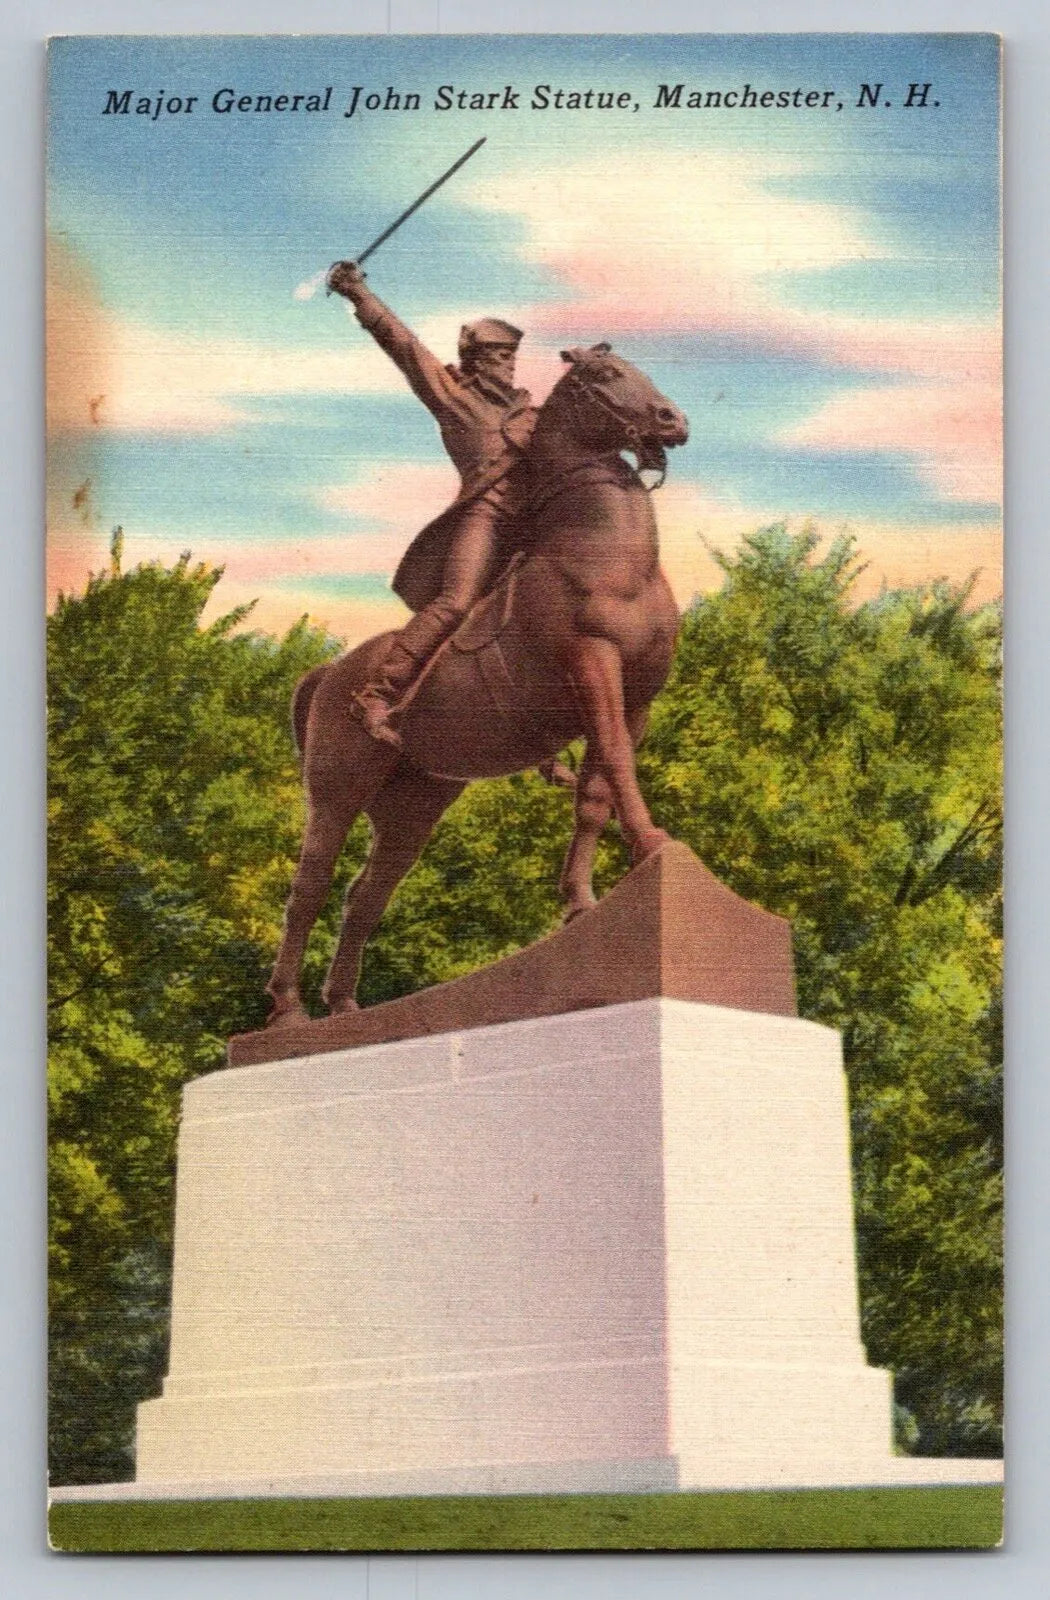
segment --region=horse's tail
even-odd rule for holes
[[[329,669],[329,664],[324,663],[312,669],[299,680],[293,693],[291,711],[293,735],[297,751],[300,756],[304,755],[308,714],[312,700],[321,679]]]

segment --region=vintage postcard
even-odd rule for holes
[[[50,917],[50,1541],[60,1550],[453,1550],[989,1547],[1002,1536],[1000,666],[1001,642],[1000,40],[988,34],[569,37],[65,37],[49,44],[47,364]]]

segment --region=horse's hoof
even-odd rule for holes
[[[563,912],[562,919],[562,925],[567,926],[582,916],[596,908],[597,900],[591,901],[574,905],[566,908]]]
[[[631,852],[632,867],[636,867],[672,841],[671,837],[664,829],[654,829],[641,835],[634,841]]]
[[[305,1020],[309,1020],[309,1014],[299,1001],[291,1004],[275,1004],[265,1022],[266,1029],[272,1029],[281,1027]]]
[[[328,1002],[328,1016],[335,1016],[354,1013],[361,1009],[353,998],[347,998]]]
[[[559,760],[552,759],[540,763],[537,770],[546,782],[552,786],[561,787],[571,790],[575,790],[577,786],[577,775],[573,770]]]

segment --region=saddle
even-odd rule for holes
[[[501,719],[513,721],[521,719],[520,690],[512,675],[511,662],[515,654],[511,624],[520,569],[527,558],[527,553],[519,549],[515,554],[492,590],[477,603],[445,648],[461,662],[463,670],[473,678]]]
[[[472,655],[497,642],[507,626],[512,612],[519,570],[526,558],[526,552],[519,550],[514,556],[493,589],[476,604],[450,641],[450,648],[465,655]]]

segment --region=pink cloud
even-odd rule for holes
[[[374,464],[349,482],[327,486],[318,491],[317,500],[327,510],[373,521],[378,530],[386,530],[401,541],[399,554],[412,535],[442,510],[455,498],[459,485],[458,475],[450,463],[418,463],[396,461]]]
[[[999,330],[995,318],[923,320],[859,317],[796,307],[784,293],[794,275],[876,260],[893,261],[893,252],[856,208],[790,198],[770,188],[769,180],[803,171],[800,163],[772,153],[749,155],[709,150],[702,155],[665,152],[657,185],[649,157],[620,155],[613,185],[605,166],[595,160],[537,173],[519,185],[477,183],[469,196],[480,208],[510,214],[525,224],[524,256],[549,270],[565,287],[565,297],[519,310],[531,328],[587,339],[607,336],[613,330],[730,335],[771,350],[817,356],[849,366],[936,376],[994,379],[998,371]],[[644,245],[633,243],[632,217],[645,217]]]
[[[1001,496],[1001,405],[998,385],[975,381],[952,384],[930,384],[843,391],[833,396],[817,413],[779,436],[778,442],[792,447],[825,451],[890,451],[915,456],[917,467],[937,494],[948,499],[997,503]]]
[[[204,614],[205,623],[243,603],[255,602],[245,627],[281,635],[304,615],[314,624],[341,640],[350,648],[376,635],[402,626],[409,616],[408,610],[392,594],[389,598],[320,594],[306,584],[300,589],[287,585],[270,589],[242,581],[230,574],[229,569]]]
[[[395,626],[408,615],[391,590],[389,599],[319,595],[311,586],[311,579],[371,575],[390,580],[411,538],[455,496],[458,480],[452,466],[399,463],[376,464],[354,481],[322,487],[315,497],[326,510],[354,517],[355,529],[342,534],[239,543],[204,529],[192,537],[157,538],[130,525],[125,529],[125,565],[157,560],[171,565],[189,544],[194,558],[225,571],[208,615],[217,615],[249,600],[257,600],[251,626],[286,626],[306,611],[343,636],[359,640],[380,627]],[[81,591],[90,571],[104,567],[108,559],[108,536],[71,516],[68,501],[59,505],[56,497],[49,516],[48,555],[48,600],[52,604],[58,592]],[[373,524],[361,530],[360,519]]]
[[[877,594],[881,588],[916,587],[940,578],[959,583],[979,572],[973,598],[979,603],[998,597],[1002,587],[1002,540],[999,525],[946,523],[922,526],[855,518],[846,527],[819,525],[823,547],[842,530],[853,534],[864,570],[854,584],[852,594],[858,602]],[[733,554],[748,535],[769,524],[786,520],[775,509],[748,505],[714,493],[701,482],[671,479],[656,495],[655,506],[660,532],[661,563],[680,607],[686,607],[696,596],[719,589],[723,578],[715,553]],[[789,530],[799,532],[812,519],[798,517],[786,519]]]
[[[892,252],[854,209],[789,199],[769,189],[768,179],[799,169],[780,156],[709,152],[665,154],[658,186],[647,158],[621,158],[613,185],[598,161],[541,173],[518,186],[478,184],[471,197],[481,207],[513,214],[526,224],[524,254],[556,276],[566,291],[560,299],[516,309],[522,324],[542,337],[591,342],[615,332],[729,338],[746,348],[841,367],[845,374],[877,373],[914,380],[898,392],[843,393],[780,441],[798,446],[835,450],[904,450],[914,454],[931,487],[948,498],[998,501],[1000,468],[1001,336],[996,317],[925,319],[856,316],[799,307],[787,295],[794,274],[878,259],[892,262]],[[645,248],[633,246],[629,218],[645,215]]]
[[[48,254],[47,332],[47,417],[50,431],[139,430],[168,433],[208,433],[230,428],[252,415],[247,402],[256,396],[399,392],[405,381],[369,337],[348,320],[348,308],[332,309],[330,347],[323,349],[290,347],[238,339],[174,332],[119,316],[104,306],[82,265],[60,243],[50,242]]]
[[[246,626],[281,633],[303,614],[352,645],[376,633],[402,625],[408,613],[393,594],[372,596],[327,594],[312,586],[311,579],[372,573],[389,576],[420,515],[428,515],[432,505],[420,468],[418,501],[405,493],[395,512],[403,530],[284,540],[265,545],[233,545],[205,532],[185,541],[157,540],[127,531],[124,566],[152,560],[173,564],[188,543],[195,559],[225,570],[205,615],[206,622],[247,602],[256,602]],[[859,601],[877,593],[881,587],[915,586],[940,576],[959,582],[980,571],[974,599],[989,600],[1001,591],[1001,533],[996,526],[946,525],[922,527],[860,520],[852,525],[866,569],[852,592]],[[685,607],[698,595],[718,589],[723,579],[714,552],[732,553],[746,535],[779,518],[774,511],[719,498],[700,482],[672,479],[656,496],[662,563],[680,606]],[[51,528],[48,551],[48,591],[51,604],[58,591],[81,592],[89,572],[107,566],[108,542],[95,530],[68,523]],[[385,474],[375,474],[369,489],[383,509],[390,510],[394,502],[383,494]],[[352,485],[335,492],[352,495]],[[798,530],[802,518],[788,524]]]
[[[47,549],[46,577],[47,599],[50,608],[60,592],[68,595],[83,591],[89,572],[102,570],[108,562],[108,542],[97,530],[77,529],[49,530]]]

